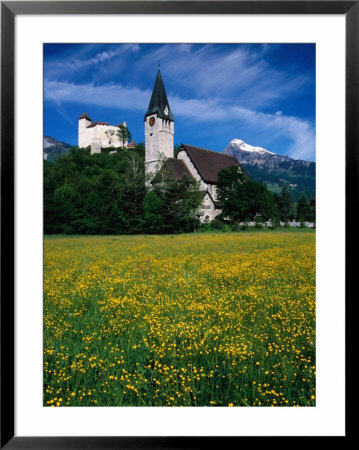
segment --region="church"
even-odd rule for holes
[[[177,181],[184,175],[191,177],[199,182],[199,186],[203,193],[203,202],[199,212],[200,222],[210,222],[221,213],[221,205],[217,196],[217,175],[220,169],[236,166],[240,172],[242,169],[236,157],[185,144],[181,144],[178,154],[174,158],[174,117],[171,111],[159,67],[158,70],[149,105],[144,117],[145,139],[145,171],[149,179],[153,179],[165,160],[166,168]],[[78,147],[91,147],[91,154],[100,153],[102,148],[111,147],[135,147],[135,142],[121,141],[119,130],[122,126],[126,127],[125,121],[115,126],[106,122],[92,121],[87,114],[83,113],[78,120]]]
[[[209,222],[221,213],[221,206],[217,196],[217,173],[223,168],[227,169],[232,166],[237,166],[239,171],[243,171],[236,157],[185,144],[181,144],[177,157],[174,157],[174,117],[170,108],[159,67],[149,105],[144,117],[145,129],[145,169],[150,178],[155,176],[159,170],[163,161],[165,161],[166,167],[171,173],[175,179],[179,179],[185,174],[197,180],[204,195],[203,202],[199,212],[201,222]]]

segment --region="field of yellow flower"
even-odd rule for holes
[[[315,232],[254,232],[160,236],[47,237],[44,242],[44,406],[315,406]]]

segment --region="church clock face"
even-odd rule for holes
[[[149,124],[151,127],[154,126],[155,122],[155,118],[153,117],[152,116],[149,120]]]

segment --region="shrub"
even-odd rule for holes
[[[211,223],[210,221],[210,229],[213,230],[222,230],[222,232],[225,228],[225,225],[221,220],[216,217]]]

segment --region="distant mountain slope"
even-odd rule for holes
[[[315,183],[316,163],[310,161],[296,160],[287,156],[277,154],[260,147],[254,147],[239,139],[233,139],[222,152],[236,157],[250,177],[255,181],[261,182],[267,185],[270,190],[276,193],[280,193],[283,183],[287,183],[290,187],[293,198],[295,202],[304,191],[308,199],[315,195]]]
[[[67,153],[70,149],[71,145],[64,142],[61,142],[52,137],[46,136],[45,135],[43,142],[44,159],[50,162],[54,162],[59,155]]]

